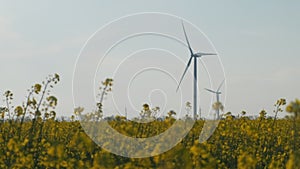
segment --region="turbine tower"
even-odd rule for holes
[[[185,29],[183,22],[182,20],[182,26],[184,33],[184,34],[188,48],[190,52],[190,57],[186,67],[182,76],[180,80],[176,91],[178,91],[178,90],[183,79],[192,61],[193,58],[194,60],[194,86],[193,109],[194,112],[193,113],[194,120],[196,120],[197,114],[197,109],[198,111],[197,104],[197,59],[203,56],[208,55],[216,55],[218,54],[210,53],[204,53],[202,52],[194,53],[189,42]]]
[[[224,83],[225,80],[225,78],[219,86],[217,90],[216,91],[209,89],[206,88],[204,89],[212,93],[216,94],[216,99],[217,103],[220,103],[219,99],[219,95],[221,94],[220,90],[221,88]],[[216,109],[217,119],[219,119],[219,113],[220,115],[219,111],[219,107]]]

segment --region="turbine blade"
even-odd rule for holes
[[[220,85],[217,90],[218,93],[224,83],[225,82],[225,78]]]
[[[177,88],[176,91],[177,92],[185,75],[191,63],[193,57],[191,56],[188,62],[183,74],[180,80]]]
[[[194,56],[200,57],[208,55],[216,55],[218,54],[210,53],[205,53],[199,52],[194,54],[196,55]]]
[[[207,55],[216,55],[218,54],[212,53],[201,53],[202,56]]]
[[[205,90],[210,91],[208,92],[216,93],[216,92],[210,89],[205,88]]]
[[[188,47],[190,51],[191,55],[194,55],[191,47],[188,39],[184,25],[183,21],[182,20],[182,25],[185,37],[186,41],[188,45]]]

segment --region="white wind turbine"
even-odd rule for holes
[[[206,88],[204,89],[212,93],[216,94],[216,100],[218,104],[220,103],[219,99],[219,95],[221,94],[220,90],[225,81],[225,79],[224,79],[217,89],[216,91],[209,89]],[[218,120],[219,118],[219,106],[216,110],[217,118]]]
[[[189,42],[185,29],[183,22],[182,20],[182,26],[189,51],[190,51],[190,58],[185,69],[183,74],[180,80],[176,91],[178,91],[178,90],[183,79],[191,63],[192,59],[194,59],[194,90],[193,107],[193,115],[195,120],[196,120],[197,114],[197,80],[197,59],[203,56],[208,55],[218,55],[214,53],[206,53],[202,52],[194,53]]]

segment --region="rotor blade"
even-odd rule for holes
[[[216,55],[218,54],[212,53],[198,53],[202,56],[207,55]]]
[[[197,52],[199,53],[195,53],[194,56],[199,57],[205,56],[208,55],[216,55],[218,54],[210,53],[205,53]]]
[[[182,20],[182,25],[185,37],[186,41],[188,45],[188,47],[190,51],[191,55],[193,55],[193,52],[188,39],[185,29],[183,22]]]
[[[191,56],[188,62],[184,72],[181,78],[177,88],[176,91],[177,92],[184,77],[191,63],[193,57]]]
[[[205,90],[210,91],[208,92],[216,93],[216,92],[210,89],[205,88]]]
[[[204,53],[201,55],[218,55],[215,53]]]
[[[224,83],[225,82],[225,78],[220,85],[217,90],[218,93]]]

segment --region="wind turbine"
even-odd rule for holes
[[[216,97],[217,103],[221,103],[219,101],[219,95],[221,94],[220,90],[222,86],[224,83],[225,79],[224,79],[217,89],[216,91],[209,89],[206,88],[204,89],[212,93],[216,94]],[[216,111],[217,117],[218,120],[219,118],[219,109],[218,107]]]
[[[213,53],[206,53],[202,52],[194,53],[189,42],[185,29],[183,22],[182,20],[182,26],[189,51],[190,51],[190,58],[185,69],[183,74],[180,80],[177,88],[176,90],[177,92],[183,79],[192,61],[193,58],[194,60],[194,91],[193,108],[194,113],[193,111],[194,120],[196,120],[197,114],[197,80],[197,59],[203,56],[208,55],[217,55]]]

